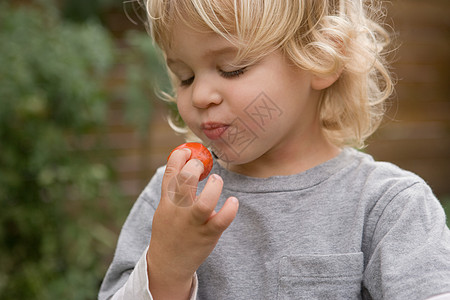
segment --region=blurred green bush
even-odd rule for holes
[[[118,57],[111,35],[96,22],[70,22],[62,19],[52,1],[42,0],[27,6],[13,5],[14,1],[1,1],[0,6],[0,206],[0,294],[2,299],[95,299],[117,239],[116,231],[122,224],[131,204],[122,198],[104,146],[108,100],[111,96],[105,87],[105,82]],[[127,97],[128,114],[144,134],[148,124],[148,114],[151,109],[148,89],[153,89],[154,71],[160,72],[161,65],[153,56],[158,55],[154,49],[148,53],[151,42],[144,34],[135,34],[129,36],[129,41],[136,44],[135,49],[122,58],[127,62],[128,86],[123,92]],[[144,52],[151,56],[146,64],[138,61]],[[156,66],[148,69],[148,64]]]
[[[447,195],[442,197],[438,200],[440,200],[442,204],[447,217],[446,222],[448,227],[450,228],[450,195]]]
[[[127,99],[125,103],[125,118],[127,122],[135,127],[142,136],[146,136],[150,122],[149,113],[152,109],[152,102],[162,99],[161,91],[168,94],[172,93],[172,89],[162,54],[160,50],[154,46],[149,36],[141,32],[131,30],[126,33],[125,40],[128,46],[127,50],[122,53],[121,61],[125,64],[125,79],[126,83],[122,91],[123,97]],[[167,102],[166,104],[171,113],[178,113],[176,105]]]

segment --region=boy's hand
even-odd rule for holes
[[[200,196],[196,199],[196,191],[199,178],[203,171],[203,164],[196,159],[188,160],[190,156],[190,149],[181,149],[173,152],[168,161],[162,184],[162,190],[160,203],[154,214],[151,240],[147,255],[147,260],[149,276],[149,287],[154,299],[183,299],[189,296],[194,272],[213,250],[223,232],[231,223],[236,215],[238,207],[238,200],[232,197],[227,200],[219,212],[214,210],[222,190],[223,182],[220,176],[215,174],[210,176]]]

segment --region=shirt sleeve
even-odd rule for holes
[[[450,300],[450,293],[445,293],[447,294],[443,294],[436,296],[431,297],[433,298],[429,298],[426,300]]]
[[[122,287],[113,295],[112,300],[129,300],[134,299],[149,300],[153,300],[153,299],[149,290],[148,281],[147,271],[146,256],[146,250],[142,255],[128,279]]]
[[[446,218],[442,207],[427,185],[422,182],[417,182],[399,192],[380,208],[372,210],[379,212],[372,235],[370,250],[364,274],[364,284],[373,299],[426,299],[450,292],[450,232],[446,224]]]
[[[121,299],[141,299],[145,300],[152,299],[148,286],[148,281],[146,255],[151,236],[153,215],[159,203],[162,179],[165,168],[160,168],[134,204],[121,230],[117,244],[113,260],[107,271],[102,283],[98,296],[98,300]],[[196,274],[194,278],[194,283],[191,291],[192,295],[191,300],[196,298],[198,284]]]
[[[147,248],[142,255],[128,279],[124,285],[113,295],[112,300],[154,300],[149,290],[149,282],[148,277],[146,255],[148,248]],[[195,274],[193,278],[193,284],[191,289],[190,300],[195,300],[197,295],[198,283],[197,275]]]

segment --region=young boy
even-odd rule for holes
[[[382,55],[389,36],[375,21],[375,13],[380,11],[375,2],[348,0],[341,1],[321,0],[275,1],[149,0],[146,4],[153,38],[164,51],[175,89],[173,99],[186,126],[183,130],[210,147],[217,157],[208,180],[198,182],[204,167],[196,160],[189,160],[190,150],[176,150],[165,165],[158,170],[135,204],[122,230],[114,259],[107,273],[98,299],[285,299],[425,299],[433,297],[446,298],[450,292],[450,235],[442,208],[430,189],[422,179],[389,163],[374,162],[370,156],[355,150],[377,127],[383,115],[385,101],[392,92],[392,82]],[[197,196],[189,197],[193,186],[198,189]]]

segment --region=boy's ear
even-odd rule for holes
[[[312,78],[311,85],[314,90],[322,90],[329,87],[330,86],[336,82],[339,78],[342,72],[342,68],[340,70],[333,74],[325,76],[321,76],[313,74]]]

